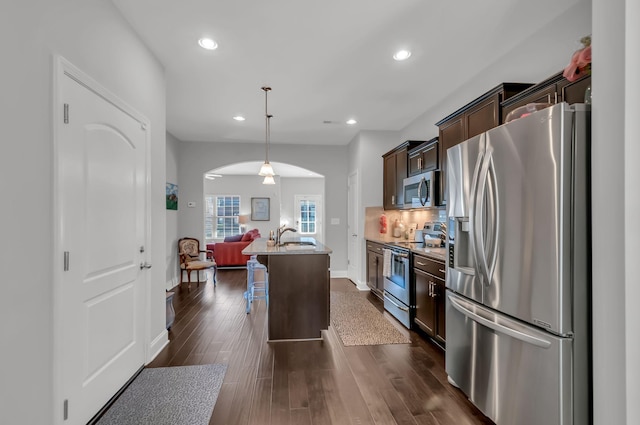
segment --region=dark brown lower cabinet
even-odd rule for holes
[[[367,284],[375,295],[382,299],[384,290],[383,271],[383,245],[374,242],[366,241],[367,251],[366,250],[367,263]]]
[[[420,256],[414,255],[414,276],[416,299],[416,308],[415,312],[414,325],[425,333],[436,342],[444,347],[446,340],[445,305],[445,267],[444,263]]]

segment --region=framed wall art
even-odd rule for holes
[[[251,221],[270,221],[270,198],[252,197],[251,200]]]
[[[166,185],[166,210],[178,210],[178,186],[175,184],[167,182]]]

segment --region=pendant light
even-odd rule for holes
[[[272,89],[266,86],[261,88],[265,94],[265,157],[265,161],[260,170],[259,173],[260,176],[265,176],[265,181],[264,179],[263,184],[275,184],[273,177],[275,174],[273,168],[269,162],[268,154],[269,152],[270,130],[270,120],[273,116],[268,114],[268,99],[267,101],[268,92]]]
[[[264,181],[263,179],[263,184],[275,184],[274,176],[266,175],[268,176],[265,176]]]

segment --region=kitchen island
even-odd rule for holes
[[[301,238],[284,241],[278,246],[267,246],[267,239],[262,238],[255,240],[241,252],[245,255],[256,255],[258,260],[267,267],[269,279],[268,304],[267,318],[268,322],[268,341],[289,340],[310,340],[322,338],[321,331],[329,328],[329,294],[330,274],[329,270],[331,249],[311,238]]]

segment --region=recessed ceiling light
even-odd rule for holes
[[[402,61],[407,59],[411,56],[411,52],[407,50],[400,50],[393,55],[393,58],[397,61]]]
[[[203,48],[209,50],[213,50],[217,49],[218,45],[213,39],[207,38],[203,38],[199,39],[198,44]]]
[[[245,117],[238,115],[239,116],[234,116],[233,119],[237,121],[244,121],[245,119]]]
[[[357,123],[358,122],[354,119],[350,119],[346,121],[346,124],[351,125],[353,125]]]

